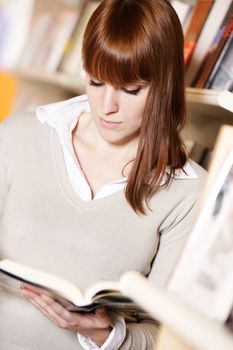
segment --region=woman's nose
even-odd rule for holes
[[[112,114],[117,112],[119,108],[118,95],[118,91],[116,88],[107,85],[106,87],[105,85],[104,92],[102,102],[102,113],[106,115]]]

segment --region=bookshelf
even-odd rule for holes
[[[226,104],[232,104],[233,98],[233,94],[230,92],[222,92],[204,89],[198,89],[187,87],[186,92],[187,112],[189,122],[183,132],[184,139],[194,139],[198,144],[212,148],[214,144],[218,131],[222,124],[228,124],[233,125],[233,115],[231,111],[226,108]],[[38,69],[23,69],[19,68],[14,71],[14,73],[20,80],[22,85],[21,90],[26,86],[24,85],[39,87],[40,92],[41,87],[49,89],[50,91],[55,91],[61,99],[85,93],[84,85],[84,81],[67,74],[66,73],[48,72]]]
[[[61,73],[55,72],[48,72],[44,70],[40,69],[21,69],[16,67],[13,74],[21,80],[24,80],[32,83],[33,84],[39,84],[50,85],[65,91],[71,95],[75,95],[84,93],[84,82],[80,80],[79,81],[74,77],[70,75],[60,72]]]
[[[30,89],[38,95],[38,102],[34,101],[28,108],[32,108],[37,104],[43,104],[45,92],[46,90],[46,96],[45,103],[52,102],[79,94],[84,93],[84,82],[81,76],[63,71],[50,71],[40,67],[26,66],[18,65],[13,70],[13,75],[19,80],[18,89],[18,102],[17,97],[13,108],[13,112],[22,109],[23,103],[20,99],[24,101],[29,99]],[[189,122],[183,133],[185,138],[190,138],[201,144],[209,147],[213,146],[218,131],[222,123],[232,124],[233,120],[232,113],[220,105],[219,96],[222,92],[216,92],[212,90],[198,89],[187,87],[186,89],[187,111]],[[74,9],[82,4],[93,1],[81,0],[57,0],[49,3],[44,0],[35,0],[35,6],[31,24],[35,24],[35,20],[43,11],[47,11],[57,15],[66,9]],[[193,7],[196,1],[179,0],[183,4],[185,3]],[[21,98],[21,95],[28,95],[25,98]],[[233,95],[228,96],[229,101]],[[213,14],[217,10],[213,8]]]
[[[30,99],[28,96],[24,97],[22,102],[20,96],[27,93],[28,91],[33,90],[33,95],[38,97],[38,101],[33,101],[29,108],[32,108],[38,104],[53,102],[84,93],[84,80],[81,74],[77,74],[77,72],[73,74],[67,71],[50,71],[43,67],[23,66],[21,65],[14,68],[13,73],[19,79],[18,91],[19,101],[16,99],[13,109],[16,111],[22,108],[24,101]],[[231,112],[221,105],[219,98],[222,93],[211,90],[186,87],[187,112],[189,121],[183,132],[184,139],[191,139],[204,147],[212,148],[219,130],[222,124],[233,124],[232,112]],[[45,10],[58,14],[63,8],[73,8],[82,2],[81,0],[71,1],[62,1],[56,0],[51,5],[42,0],[36,0],[35,12],[33,16],[33,22],[37,16]],[[213,7],[212,14],[207,22],[208,27],[210,26],[209,22],[217,12],[220,0],[218,0],[218,7]],[[182,2],[194,7],[195,1],[180,1]],[[229,102],[233,97],[232,93],[227,98]],[[203,41],[203,35],[199,38]],[[44,96],[46,90],[46,99]]]
[[[198,89],[187,87],[186,90],[187,112],[189,122],[183,132],[184,139],[194,139],[199,144],[211,148],[213,147],[218,131],[222,124],[228,124],[233,125],[233,114],[227,106],[233,104],[233,94],[230,92],[222,92],[204,89]],[[25,85],[39,87],[40,92],[41,87],[49,89],[51,94],[53,90],[56,98],[56,93],[61,99],[81,94],[85,92],[84,87],[84,81],[63,73],[54,73],[41,70],[23,69],[25,70],[19,69],[13,73],[20,79],[22,86],[22,90]]]
[[[189,138],[194,138],[198,143],[203,144],[207,146],[212,148],[215,142],[218,131],[222,124],[226,124],[233,125],[233,115],[232,108],[230,111],[230,107],[233,102],[233,93],[225,91],[218,91],[203,89],[199,89],[188,87],[186,89],[186,93],[187,111],[189,122],[186,128],[183,133],[184,137]]]

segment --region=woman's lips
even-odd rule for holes
[[[100,121],[102,125],[109,128],[113,128],[118,126],[118,125],[122,123],[120,122],[109,120],[107,120],[103,118],[100,118]]]

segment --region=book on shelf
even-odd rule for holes
[[[79,19],[73,29],[73,30],[68,39],[66,42],[62,56],[60,58],[59,63],[57,69],[58,71],[62,71],[64,68],[65,63],[70,55],[73,49],[78,36],[80,31],[80,27],[82,24],[80,23],[84,13],[84,11],[86,7],[86,3],[85,1],[80,9],[80,14]]]
[[[206,147],[204,151],[201,159],[199,164],[205,169],[208,170],[213,154],[213,152],[212,148],[208,147]]]
[[[64,54],[64,56],[59,65],[58,69],[69,74],[77,74],[77,77],[83,78],[82,59],[81,52],[82,48],[82,44],[85,28],[92,14],[95,10],[99,4],[99,0],[95,0],[91,1],[87,1],[82,14],[79,24],[73,34],[70,38],[69,43],[69,48],[68,52]]]
[[[215,65],[213,70],[210,75],[206,83],[205,88],[211,89],[219,91],[224,90],[229,91],[233,91],[233,32],[232,32],[223,49]]]
[[[1,93],[0,102],[0,121],[2,120],[10,114],[12,110],[13,101],[14,101],[18,85],[17,79],[9,74],[5,72],[0,72],[0,89]]]
[[[59,14],[51,16],[50,22],[46,30],[44,30],[44,34],[41,41],[38,46],[36,54],[34,58],[31,62],[31,67],[35,68],[39,68],[45,70],[53,72],[57,70],[59,63],[65,49],[66,43],[74,28],[76,24],[79,20],[78,11],[76,10],[69,10],[67,9],[60,12]]]
[[[194,51],[187,69],[185,77],[187,86],[191,85],[205,56],[206,55],[211,44],[216,34],[219,29],[224,18],[233,0],[215,0],[213,5],[209,14],[202,30],[199,37]]]
[[[10,0],[6,1],[0,1],[0,69],[5,70],[12,69],[17,63],[22,53],[28,36],[34,5],[34,0],[23,0],[19,1]]]
[[[205,88],[206,83],[223,49],[230,37],[233,30],[233,3],[232,1],[221,24],[207,52],[191,85],[197,88]]]
[[[26,44],[24,51],[19,60],[18,65],[21,68],[28,68],[32,66],[43,44],[44,39],[51,26],[52,21],[53,17],[51,13],[49,12],[43,12],[35,19],[34,24],[32,27],[31,34],[29,35],[29,39]]]
[[[68,41],[75,27],[79,20],[79,15],[78,11],[70,10],[66,10],[59,14],[56,24],[56,31],[54,37],[53,43],[51,46],[47,56],[42,63],[41,66],[44,66],[45,69],[53,72],[57,70],[58,67]]]
[[[75,8],[63,8],[53,12],[46,10],[39,12],[35,18],[31,33],[23,54],[18,65],[21,68],[26,69],[31,68],[36,69],[38,68],[52,72],[56,72],[66,49],[68,41],[79,22],[84,4],[80,1]]]
[[[209,168],[208,167],[209,159],[211,155],[211,149],[191,139],[184,139],[184,141],[185,147],[189,157],[200,165],[205,169]]]
[[[122,279],[125,279],[129,272],[127,272],[117,281],[108,281],[102,280],[95,283],[90,286],[84,291],[80,290],[78,286],[63,278],[59,277],[47,272],[36,269],[8,259],[0,260],[0,288],[23,297],[22,286],[39,294],[43,293],[54,298],[69,311],[73,312],[77,311],[82,312],[93,312],[96,308],[104,306],[112,310],[116,310],[123,313],[125,317],[130,318],[136,310],[145,316],[145,312],[138,306],[127,296],[124,293],[122,287]]]
[[[216,321],[224,323],[229,316],[233,305],[233,274],[232,270],[233,262],[233,211],[232,207],[233,195],[233,126],[223,126],[218,137],[211,165],[210,164],[209,174],[201,203],[201,208],[198,217],[185,247],[168,285],[168,289],[180,297],[205,316]]]
[[[185,32],[184,39],[184,58],[185,66],[187,69],[187,65],[188,66],[196,46],[198,39],[203,27],[212,7],[214,0],[198,0],[195,6],[191,17],[190,22]]]
[[[172,0],[171,3],[177,14],[181,23],[184,33],[186,28],[191,17],[193,8],[194,7],[192,3],[188,3],[182,2],[179,0]]]
[[[55,40],[59,27],[59,17],[58,15],[54,15],[52,14],[47,28],[42,39],[37,48],[37,51],[35,56],[31,62],[31,68],[36,69],[38,69],[42,67],[46,64],[46,61],[54,44]]]

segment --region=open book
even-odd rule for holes
[[[32,286],[33,290],[40,293],[42,288],[44,293],[54,298],[70,311],[78,311],[89,312],[95,310],[97,307],[104,306],[114,309],[121,310],[125,313],[132,311],[139,310],[129,297],[128,297],[122,293],[121,283],[121,279],[118,281],[100,281],[94,284],[84,291],[82,291],[76,286],[67,280],[40,270],[35,269],[7,259],[0,261],[0,289],[3,288],[14,293],[23,295],[20,291],[21,285],[24,284]]]

